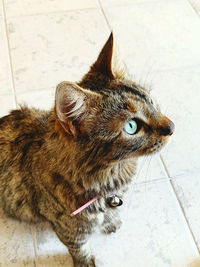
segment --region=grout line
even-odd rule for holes
[[[172,176],[174,177],[171,177],[167,175],[164,177],[165,176],[156,179],[140,182],[135,182],[134,185],[140,186],[141,184],[141,186],[150,184],[155,183],[157,183],[166,182],[166,178],[168,182],[169,181],[173,183],[173,181],[179,180],[183,179],[181,178],[186,176],[184,175],[188,175],[188,173],[183,173],[183,174]],[[195,172],[191,172],[195,174],[200,172],[199,168],[198,170],[196,170]],[[166,170],[164,166],[163,168],[165,173],[166,173]],[[161,163],[163,167],[163,163],[161,161]]]
[[[172,181],[181,180],[184,175],[185,177],[185,174],[180,174],[182,175],[171,177],[163,177],[147,181],[140,182],[136,182],[135,181],[134,186],[141,186],[148,185],[156,183],[162,183],[167,181],[171,181],[169,182],[172,183],[174,182]],[[164,171],[166,174],[165,168]],[[161,163],[162,165],[164,164],[162,163]],[[199,171],[198,172],[199,174]]]
[[[183,215],[187,225],[189,231],[192,237],[198,252],[200,255],[200,247],[199,249],[198,244],[193,232],[191,228],[188,220],[184,209],[178,195],[176,191],[173,183],[168,170],[164,160],[161,154],[160,155],[160,159],[162,163],[162,164],[164,167],[166,173],[169,180],[169,182],[174,193],[176,199],[178,203]]]
[[[194,1],[190,0],[188,0],[188,2],[192,8],[198,16],[200,19],[199,15],[200,17],[200,12],[196,7],[196,3]]]
[[[9,37],[8,32],[7,21],[5,5],[4,0],[2,0],[2,8],[3,24],[4,28],[6,37],[8,52],[8,58],[9,66],[11,81],[11,88],[13,95],[13,105],[15,109],[16,107],[17,109],[18,105],[16,94],[15,84],[14,77],[13,66],[12,62],[11,53]]]
[[[31,232],[33,243],[34,250],[35,256],[35,267],[39,264],[36,263],[38,263],[38,259],[37,248],[36,244],[35,231],[33,230],[33,226],[29,226],[31,227]]]

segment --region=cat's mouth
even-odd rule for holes
[[[145,148],[143,151],[144,154],[154,154],[160,151],[169,143],[170,137],[169,138],[165,138],[160,140],[156,140],[153,144]]]
[[[153,154],[158,152],[162,149],[164,145],[163,145],[159,142],[154,143],[152,146],[151,146],[145,149],[145,154]]]

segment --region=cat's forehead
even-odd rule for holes
[[[117,91],[122,94],[126,95],[127,94],[131,94],[135,96],[140,98],[140,99],[148,101],[150,97],[150,94],[148,90],[144,87],[137,83],[130,80],[124,80],[120,81],[116,80],[114,80],[109,84],[109,88]]]
[[[111,109],[115,109],[111,111],[112,115],[115,111],[123,109],[127,110],[128,112],[146,122],[147,122],[154,117],[155,117],[157,112],[159,112],[159,108],[155,102],[155,101],[151,96],[149,91],[140,85],[133,82],[118,83],[114,82],[109,85],[109,89],[104,91],[104,94],[109,98],[104,102],[105,106],[107,106],[106,110]]]
[[[138,102],[139,106],[142,104],[145,106],[145,105],[149,105],[148,106],[153,104],[153,101],[149,91],[140,85],[136,83],[132,82],[121,82],[119,83],[114,83],[109,86],[110,89],[117,94],[121,96],[121,97],[128,105],[130,109],[131,107],[133,111],[135,106],[136,109],[137,104]]]

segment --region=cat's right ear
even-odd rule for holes
[[[116,41],[114,42],[113,32],[112,31],[109,37],[101,51],[96,61],[91,67],[90,72],[93,73],[99,73],[103,74],[112,79],[115,78],[125,78],[127,74],[126,73],[124,66],[121,60],[120,59],[118,45],[117,47]]]
[[[93,108],[95,102],[98,102],[99,96],[98,94],[82,88],[76,84],[71,82],[63,82],[58,85],[56,89],[55,106],[55,110],[59,121],[65,132],[71,135],[76,136],[80,129],[80,125],[83,120],[89,115],[91,115]]]

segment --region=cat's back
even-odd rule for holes
[[[34,180],[32,174],[32,165],[36,157],[39,158],[38,152],[39,154],[44,143],[47,126],[48,116],[49,118],[49,112],[41,111],[34,109],[29,109],[25,107],[20,109],[11,111],[9,115],[0,118],[0,206],[2,206],[5,212],[10,215],[23,220],[32,221],[37,220],[37,208],[35,202],[35,196],[36,192],[34,186]]]
[[[7,158],[11,157],[12,159],[17,153],[23,153],[24,149],[29,145],[34,142],[38,142],[38,144],[42,143],[42,139],[46,130],[46,126],[48,118],[48,112],[42,111],[35,109],[30,109],[26,107],[22,107],[21,109],[13,110],[10,113],[10,114],[0,118],[0,163]]]

